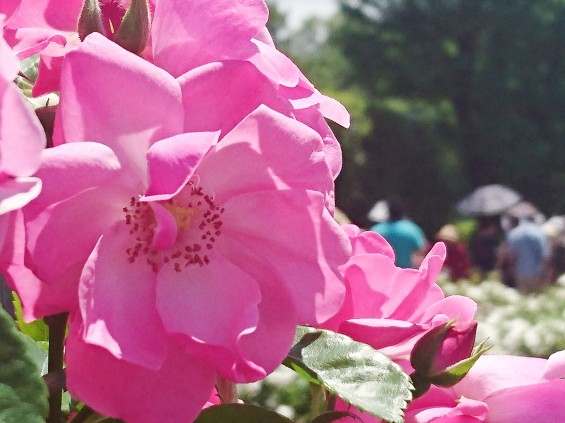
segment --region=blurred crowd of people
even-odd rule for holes
[[[454,281],[476,277],[480,280],[497,275],[503,283],[525,293],[539,292],[549,285],[558,281],[565,283],[565,216],[555,216],[546,220],[532,203],[522,201],[498,214],[475,217],[474,231],[463,241],[455,224],[447,224],[440,229],[431,240],[427,240],[422,229],[409,218],[403,203],[399,198],[391,198],[377,203],[369,213],[369,218],[376,223],[369,229],[379,233],[391,244],[396,255],[396,264],[400,267],[410,267],[417,268],[433,244],[438,241],[444,242],[447,252],[444,268],[450,280]]]
[[[480,275],[484,277],[490,272],[497,271],[505,284],[527,293],[541,291],[547,286],[562,278],[565,271],[565,216],[555,216],[546,220],[528,203],[523,202],[510,209],[500,216],[477,218],[477,228],[470,240],[469,244],[472,262],[476,265]],[[529,207],[533,212],[522,212]]]

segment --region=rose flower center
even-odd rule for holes
[[[171,266],[175,271],[180,272],[185,268],[193,265],[204,266],[210,263],[209,254],[221,233],[223,208],[215,204],[213,198],[203,192],[202,188],[188,183],[180,193],[170,200],[159,202],[171,215],[175,221],[177,232],[175,241],[171,248],[165,249],[154,248],[153,244],[157,223],[154,213],[150,205],[134,197],[131,198],[128,206],[123,208],[125,219],[125,224],[129,227],[132,243],[126,250],[127,260],[132,263],[142,260],[150,266],[154,272],[158,272],[163,266]]]

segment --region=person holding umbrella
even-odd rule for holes
[[[530,293],[542,291],[549,283],[548,272],[548,261],[551,253],[548,239],[535,219],[538,214],[537,209],[530,203],[525,202],[515,206],[507,211],[504,217],[508,223],[509,228],[505,242],[501,248],[498,265],[502,272],[504,282],[509,285],[514,286],[521,292]]]
[[[472,262],[483,278],[496,268],[497,262],[498,249],[503,239],[500,217],[504,212],[521,200],[521,195],[509,187],[498,184],[491,184],[477,188],[457,204],[457,209],[462,215],[474,217],[477,223],[477,228],[470,239],[469,246]]]
[[[469,243],[469,249],[472,262],[480,274],[482,279],[490,272],[494,271],[497,266],[497,262],[498,250],[503,240],[503,235],[500,223],[500,216],[476,216],[477,228],[471,236]]]

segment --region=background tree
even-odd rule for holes
[[[376,200],[391,194],[402,195],[408,200],[413,217],[431,234],[451,216],[455,216],[454,203],[473,188],[486,183],[503,183],[512,186],[548,214],[565,213],[565,124],[562,117],[565,104],[565,2],[561,0],[471,0],[342,0],[340,14],[328,24],[312,21],[286,41],[288,52],[321,89],[340,99],[352,111],[352,130],[344,131],[336,128],[344,150],[344,169],[338,180],[337,202],[358,224],[367,225],[366,213]]]

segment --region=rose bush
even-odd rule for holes
[[[446,296],[436,282],[446,255],[445,245],[436,243],[417,270],[396,268],[392,248],[381,236],[352,226],[340,227],[334,219],[334,182],[342,166],[341,149],[325,118],[348,127],[350,117],[341,104],[319,92],[290,59],[276,49],[266,28],[268,10],[264,0],[84,0],[22,0],[0,3],[0,250],[0,269],[21,301],[25,321],[44,318],[49,328],[49,356],[45,378],[50,389],[50,423],[59,423],[62,388],[85,404],[73,421],[99,421],[107,415],[130,423],[181,422],[229,416],[244,421],[268,418],[270,422],[286,421],[281,415],[239,403],[234,385],[265,379],[281,362],[306,378],[327,400],[329,414],[314,406],[312,418],[326,422],[358,415],[365,421],[402,421],[402,411],[411,397],[411,374],[419,396],[407,409],[406,421],[537,421],[564,418],[559,402],[563,389],[563,352],[545,360],[521,358],[483,358],[463,377],[481,352],[473,352],[475,302],[463,296]],[[39,122],[15,82],[23,59],[39,54],[38,79],[28,78],[34,95],[50,93],[59,100]],[[0,387],[10,386],[10,414],[26,403],[25,390],[13,376],[21,363],[13,359],[12,367],[0,370]],[[547,411],[534,414],[534,403],[545,400]],[[7,418],[0,408],[0,420],[19,421],[16,413]],[[37,369],[44,367],[44,352],[40,348]],[[425,390],[415,383],[423,378]]]
[[[121,396],[101,389],[93,380],[153,380],[152,385],[178,392],[171,376],[177,366],[185,369],[185,376],[179,383],[187,385],[186,374],[192,375],[193,404],[175,408],[186,420],[194,417],[210,395],[216,372],[231,381],[248,382],[264,377],[280,363],[289,350],[296,324],[320,324],[335,313],[343,301],[344,288],[337,267],[348,259],[349,242],[325,206],[334,186],[320,136],[306,125],[260,105],[220,139],[220,131],[183,133],[185,120],[194,121],[184,109],[180,85],[170,75],[94,33],[66,56],[54,141],[57,146],[45,151],[39,175],[45,182],[43,193],[23,213],[23,226],[18,224],[16,238],[28,238],[24,249],[12,252],[19,267],[9,266],[7,272],[21,298],[28,318],[70,311],[71,327],[67,343],[68,383],[72,393],[109,415],[139,421],[155,419],[166,411],[155,406],[152,413],[132,414],[141,393],[124,386]],[[54,242],[72,237],[73,243],[52,248]],[[25,281],[19,272],[22,261],[30,273]]]

